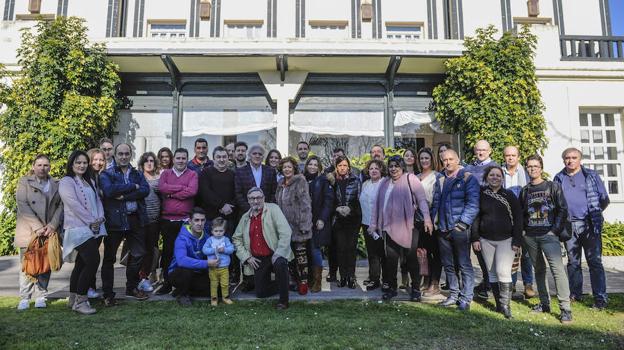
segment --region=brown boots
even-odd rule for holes
[[[310,290],[312,293],[316,293],[321,291],[322,277],[322,267],[315,266],[313,267],[312,268],[312,284]]]

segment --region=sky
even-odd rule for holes
[[[611,13],[612,31],[613,35],[624,36],[624,0],[610,0],[610,4],[609,8]]]

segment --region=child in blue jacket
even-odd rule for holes
[[[209,261],[214,259],[218,260],[218,266],[214,267],[209,267],[209,274],[211,294],[211,305],[215,307],[218,303],[218,290],[219,284],[221,285],[222,299],[225,304],[232,304],[233,302],[229,297],[229,272],[230,256],[235,250],[235,249],[229,238],[225,236],[225,230],[226,222],[223,218],[219,217],[213,220],[212,225],[212,236],[207,239],[203,247],[202,251],[207,257]]]

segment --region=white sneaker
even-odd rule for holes
[[[30,300],[28,299],[21,299],[17,307],[17,310],[25,310],[29,308],[30,306]]]
[[[152,285],[148,279],[142,279],[136,288],[144,292],[153,292],[154,289]]]
[[[39,297],[41,298],[37,298],[35,302],[35,308],[46,308],[47,306],[46,302],[46,298],[44,297]]]
[[[100,295],[95,289],[91,288],[89,288],[87,293],[87,297],[91,299],[95,299],[100,297]]]

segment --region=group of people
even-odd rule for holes
[[[603,309],[607,306],[606,282],[601,260],[602,212],[610,202],[598,173],[581,165],[582,152],[570,147],[561,154],[565,167],[552,181],[543,180],[543,160],[537,155],[528,157],[524,166],[520,164],[520,150],[514,146],[505,147],[502,167],[491,159],[491,146],[483,139],[474,146],[475,160],[473,164],[461,164],[458,153],[445,143],[435,153],[430,148],[406,149],[402,155],[386,157],[383,146],[374,145],[364,169],[353,168],[343,148],[334,150],[329,168],[324,169],[322,159],[310,153],[310,145],[302,140],[297,146],[297,157],[282,157],[279,151],[239,142],[213,148],[211,160],[208,154],[208,142],[201,138],[195,140],[193,159],[185,148],[161,148],[157,154],[148,151],[140,156],[137,169],[131,165],[132,145],[102,139],[98,149],[71,152],[63,179],[50,178],[50,161],[46,155],[36,156],[30,174],[20,179],[17,192],[18,214],[15,243],[23,256],[30,238],[62,232],[63,260],[76,262],[70,278],[69,307],[84,315],[96,312],[88,300],[96,296],[95,278],[100,262],[99,246],[104,245],[101,273],[104,306],[116,306],[113,268],[121,242],[125,240],[122,258],[126,267],[126,296],[145,301],[150,293],[174,295],[181,305],[191,305],[191,296],[210,296],[212,305],[231,304],[230,293],[235,285],[262,298],[278,294],[277,309],[288,308],[289,290],[302,294],[321,292],[324,254],[329,267],[325,280],[339,287],[357,288],[355,272],[357,243],[360,232],[364,235],[368,260],[368,278],[361,283],[369,291],[381,288],[383,300],[391,300],[404,287],[412,301],[439,295],[443,269],[449,294],[439,305],[469,311],[474,294],[486,298],[490,290],[495,298],[497,311],[511,319],[510,303],[519,263],[526,297],[533,297],[533,266],[540,303],[533,308],[537,312],[550,312],[550,299],[546,277],[546,265],[555,279],[561,322],[572,321],[570,302],[582,298],[581,253],[584,249],[590,270],[595,309]],[[45,307],[49,273],[31,278],[21,273],[19,310],[28,309],[31,297],[37,293],[35,307]],[[483,277],[481,284],[475,288],[471,251],[477,256]],[[560,242],[564,242],[568,257],[567,272],[563,264]]]

